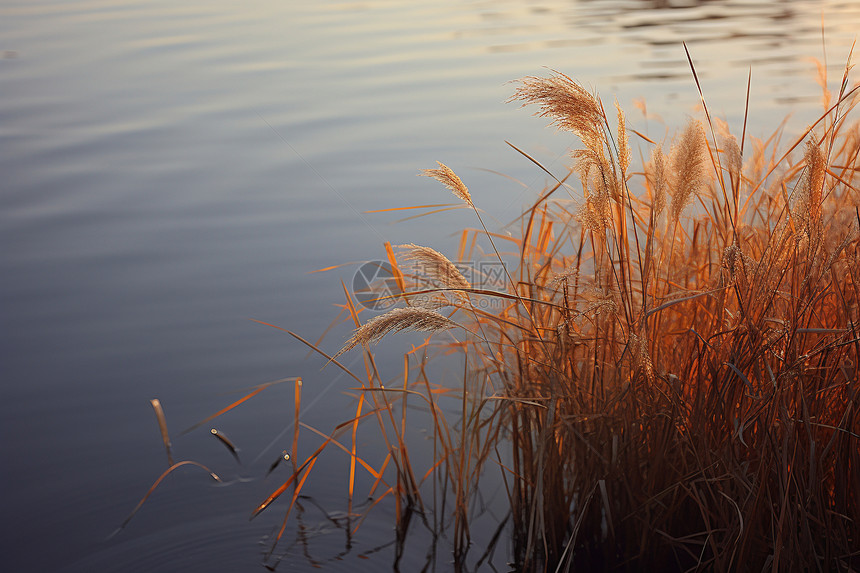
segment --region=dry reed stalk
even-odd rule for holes
[[[169,467],[174,465],[174,460],[172,454],[172,447],[166,423],[166,418],[159,399],[151,399],[150,403],[156,415],[157,420],[163,443],[165,447]]]

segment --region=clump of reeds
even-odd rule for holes
[[[860,382],[860,191],[857,184],[860,125],[848,120],[858,101],[858,86],[849,89],[847,71],[837,100],[785,151],[773,148],[779,136],[762,142],[743,134],[739,140],[706,112],[706,122],[691,120],[671,145],[663,146],[629,129],[620,106],[611,121],[598,97],[562,73],[522,79],[512,99],[538,108],[538,114],[580,137],[583,147],[572,152],[571,172],[548,188],[521,217],[515,264],[506,264],[463,181],[444,164],[422,173],[438,180],[474,211],[482,228],[463,234],[461,257],[480,239],[490,242],[492,256],[505,266],[507,288],[470,283],[446,256],[430,248],[406,244],[400,262],[418,262],[423,272],[402,272],[392,248],[387,247],[406,306],[364,322],[349,296],[346,305],[358,329],[335,357],[398,330],[438,331],[463,326],[464,338],[451,346],[465,353],[470,368],[462,390],[458,424],[450,424],[416,350],[409,352],[402,388],[384,387],[372,354],[365,348],[366,377],[352,376],[362,387],[355,416],[335,431],[352,431],[350,484],[352,497],[356,459],[406,508],[422,506],[421,483],[434,473],[454,497],[454,554],[468,548],[470,511],[481,475],[491,467],[501,468],[510,502],[510,526],[516,563],[520,570],[797,570],[846,571],[860,568],[860,419],[856,410]],[[420,398],[433,420],[436,457],[418,480],[405,442],[406,397]],[[357,422],[373,415],[390,449],[381,467],[371,467],[355,454]],[[648,162],[632,172],[629,134],[636,134]],[[551,200],[561,187],[576,190],[577,206]],[[496,301],[491,311],[476,303],[481,298]],[[383,477],[389,462],[395,467],[393,482]],[[401,416],[394,416],[397,400],[403,401]]]

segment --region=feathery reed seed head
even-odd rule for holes
[[[651,160],[646,169],[646,175],[651,186],[652,198],[652,208],[655,215],[659,215],[666,206],[666,199],[668,183],[667,180],[667,159],[663,152],[662,146],[657,145],[652,151]]]
[[[621,173],[626,175],[629,168],[631,153],[626,128],[625,116],[617,100],[616,99],[615,104],[617,112],[618,134],[617,132],[618,157]]]
[[[813,137],[807,143],[805,157],[806,169],[801,184],[801,192],[799,204],[799,215],[808,233],[812,235],[812,229],[816,227],[820,219],[822,197],[826,168],[826,159],[823,151]]]
[[[731,176],[736,181],[740,180],[739,179],[742,168],[743,160],[739,144],[737,138],[730,134],[723,137],[723,142],[724,154],[726,158],[726,166]]]
[[[561,129],[569,131],[577,135],[588,148],[596,148],[603,139],[602,126],[604,117],[601,104],[596,96],[590,93],[582,86],[566,75],[554,71],[552,77],[544,78],[530,76],[519,80],[520,86],[508,101],[521,100],[523,105],[538,104],[541,110],[535,114],[540,117],[547,117],[551,119],[551,124]]]
[[[418,307],[411,307],[407,308],[396,308],[385,314],[375,317],[354,331],[352,336],[345,344],[332,358],[336,358],[360,344],[375,344],[388,334],[405,330],[424,332],[436,332],[443,331],[459,326],[454,322],[434,310]]]
[[[699,121],[691,120],[688,124],[679,142],[672,150],[672,166],[674,178],[673,191],[671,206],[671,216],[673,220],[678,220],[682,211],[706,182],[706,141],[703,127]]]
[[[454,289],[455,295],[462,299],[467,298],[463,290],[471,289],[471,285],[456,266],[446,256],[432,248],[411,244],[405,244],[398,247],[407,250],[404,256],[405,260],[413,261],[421,268],[417,269],[422,272],[424,277],[446,289]]]
[[[457,175],[451,169],[441,162],[437,161],[439,169],[427,169],[421,170],[420,176],[428,176],[433,178],[440,182],[446,187],[453,192],[455,196],[469,205],[474,206],[469,190]]]

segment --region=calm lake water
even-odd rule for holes
[[[368,210],[453,201],[449,193],[415,173],[441,159],[459,173],[490,220],[508,223],[545,183],[546,176],[504,143],[507,139],[561,173],[570,139],[506,100],[514,89],[507,81],[556,68],[597,89],[609,106],[615,96],[627,110],[629,126],[658,139],[696,113],[698,98],[681,43],[687,41],[711,110],[741,132],[747,75],[752,70],[750,134],[767,136],[788,113],[790,134],[804,128],[821,110],[814,58],[826,59],[834,87],[860,23],[860,4],[853,0],[543,0],[329,1],[4,0],[0,5],[0,480],[0,567],[5,571],[261,571],[267,536],[281,524],[285,503],[248,522],[250,511],[289,475],[286,466],[263,478],[279,451],[291,448],[293,385],[276,385],[212,423],[240,448],[241,467],[205,427],[180,437],[179,432],[241,397],[254,384],[291,376],[304,378],[302,420],[327,432],[354,410],[349,381],[284,333],[250,320],[260,319],[317,339],[335,316],[357,265],[311,274],[314,269],[384,256],[383,242],[426,244],[454,256],[458,230],[475,223],[463,210],[399,223],[397,214],[365,214]],[[346,510],[345,457],[333,451],[314,472],[306,490],[313,497],[287,527],[279,570],[389,570],[395,567],[393,508],[380,503],[352,541],[329,515]],[[177,459],[196,459],[221,475],[228,485],[215,485],[200,468],[183,467],[167,478],[123,532],[110,536],[168,464],[149,399],[162,400]],[[379,351],[390,376],[400,375],[407,338],[392,338]],[[426,538],[419,535],[398,564],[402,571],[420,570],[427,562]],[[350,330],[341,325],[321,345],[334,352]],[[444,542],[429,570],[447,571],[450,559]],[[302,460],[320,441],[305,431],[297,453]],[[456,383],[458,372],[441,367],[437,379]],[[640,96],[647,102],[648,120],[631,103]],[[504,542],[493,559],[501,571],[506,559]],[[367,426],[365,448],[374,448],[373,429]],[[362,370],[356,352],[344,361]]]

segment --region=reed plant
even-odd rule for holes
[[[457,565],[470,546],[474,502],[487,471],[500,471],[511,510],[506,525],[518,571],[848,571],[860,569],[860,368],[860,191],[858,187],[860,124],[852,118],[860,87],[849,85],[848,65],[839,90],[815,123],[786,147],[782,130],[763,140],[747,135],[747,118],[739,139],[703,105],[703,120],[692,120],[669,142],[656,142],[630,128],[620,106],[608,114],[600,98],[563,73],[521,79],[512,98],[580,139],[569,171],[558,179],[528,155],[553,181],[521,216],[513,237],[488,230],[467,186],[446,164],[421,172],[445,186],[477,216],[478,228],[465,231],[455,261],[430,247],[385,245],[400,307],[366,321],[347,289],[345,308],[356,332],[334,357],[294,334],[352,377],[358,391],[356,410],[254,513],[259,513],[287,490],[296,499],[320,452],[334,445],[350,457],[349,498],[351,512],[357,470],[374,475],[374,505],[391,494],[401,517],[417,510],[425,521],[428,482],[441,486],[452,501],[447,510]],[[456,390],[437,385],[425,371],[428,340],[406,353],[402,383],[385,385],[370,345],[401,330],[449,333],[436,347],[465,356],[466,371]],[[420,403],[431,419],[435,458],[417,467],[408,455],[406,401]],[[459,271],[481,241],[504,270],[503,281],[489,286]],[[356,451],[359,422],[374,419],[387,448],[382,463],[372,464]],[[339,361],[355,347],[362,347],[365,370],[359,376]],[[457,411],[440,406],[441,395],[457,392]],[[632,138],[644,158],[638,170],[633,164]]]

